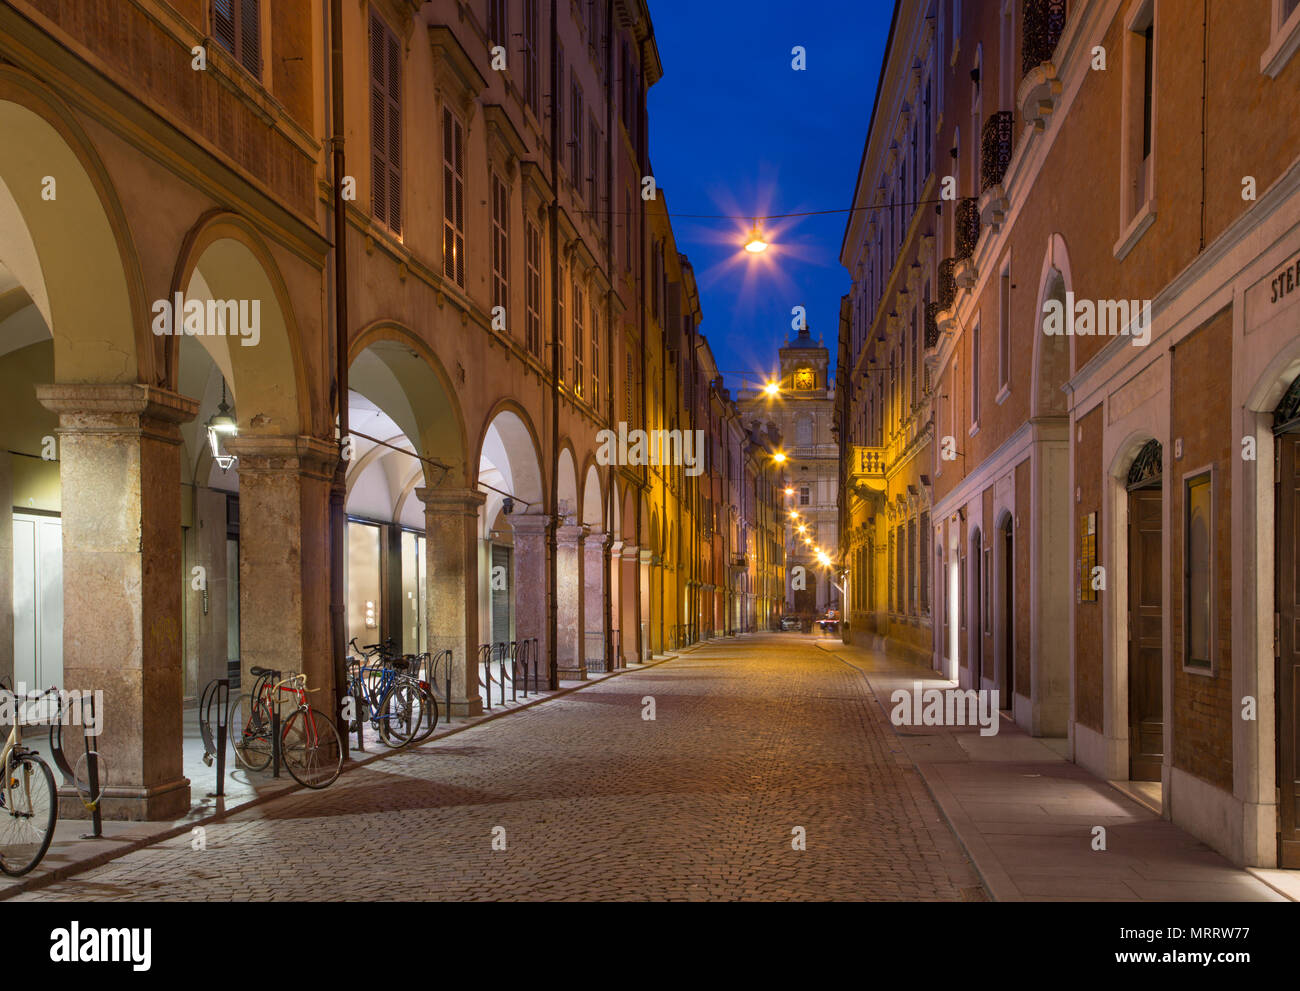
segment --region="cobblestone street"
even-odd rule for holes
[[[347,773],[328,791],[295,793],[207,826],[203,851],[187,835],[143,849],[95,870],[19,897],[24,900],[246,900],[540,899],[763,900],[847,899],[982,900],[980,881],[874,701],[861,674],[798,634],[746,637],[705,646],[666,663],[636,671]],[[806,831],[806,850],[793,849],[797,826]],[[651,698],[656,719],[642,718]]]

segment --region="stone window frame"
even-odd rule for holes
[[[1300,3],[1295,0],[1270,0],[1270,41],[1261,57],[1260,72],[1275,79],[1300,47]],[[1288,14],[1287,5],[1293,5]]]
[[[1124,17],[1122,64],[1120,180],[1120,236],[1113,249],[1114,258],[1122,261],[1157,219],[1156,181],[1158,146],[1158,129],[1159,55],[1161,48],[1161,0],[1132,0]],[[1143,135],[1144,115],[1146,47],[1145,34],[1148,27],[1152,27],[1151,78],[1151,147],[1148,157],[1138,160]],[[1138,170],[1146,170],[1142,177],[1142,196],[1137,195]]]

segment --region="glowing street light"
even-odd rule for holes
[[[753,229],[744,247],[746,251],[752,254],[760,254],[767,250],[768,244],[764,239],[763,235],[757,222],[755,222]]]
[[[776,381],[768,381],[764,387],[763,392],[769,397],[775,397],[779,395],[780,389],[779,383]]]
[[[794,487],[786,487],[784,491],[787,496],[794,496]]]
[[[800,534],[804,534],[807,530],[806,524],[800,523],[796,529]]]
[[[786,453],[778,451],[772,455],[773,461],[778,464],[784,464],[787,459]]]

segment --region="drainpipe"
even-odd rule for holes
[[[608,372],[606,379],[607,428],[612,428],[615,416],[614,383],[614,354],[616,337],[614,325],[614,290],[617,274],[615,270],[613,213],[614,197],[614,87],[613,44],[614,0],[608,0],[605,20],[606,72],[606,111],[607,225],[606,253],[607,271],[611,284],[606,301],[606,318],[607,338],[605,349]],[[610,464],[605,485],[605,540],[603,550],[603,626],[607,671],[613,670],[620,665],[610,652],[613,638],[612,559],[615,466]]]
[[[346,174],[344,146],[345,134],[343,58],[342,0],[332,0],[329,5],[330,26],[331,166],[333,193],[333,245],[335,316],[335,400],[341,443],[349,433],[349,392],[346,216],[341,182]],[[343,701],[346,682],[346,641],[344,583],[346,518],[345,511],[346,485],[346,464],[340,456],[330,491],[330,607],[334,660],[334,690],[337,724],[345,758],[348,752],[347,722],[343,714]]]
[[[557,111],[563,97],[562,82],[556,69],[558,53],[558,7],[561,0],[552,0],[550,12],[550,63],[552,72],[550,116],[552,201],[550,208],[550,262],[552,281],[552,326],[551,441],[549,502],[551,517],[546,528],[547,568],[547,603],[549,644],[548,681],[551,690],[558,690],[558,560],[557,529],[559,512],[558,499],[559,421],[560,409],[559,382],[561,373],[559,343],[563,329],[560,325],[560,294],[558,224],[559,204],[558,149],[560,140]]]
[[[640,386],[640,405],[643,428],[647,427],[649,415],[648,404],[645,347],[647,329],[645,316],[646,300],[646,202],[643,195],[639,197],[639,241],[638,248],[639,262],[638,315],[640,354],[639,370]],[[647,103],[644,83],[639,86],[638,98],[637,155],[642,179],[647,174],[648,159],[647,148],[648,130],[646,122]],[[636,571],[636,639],[638,663],[645,661],[645,646],[642,631],[643,625],[641,583],[642,570],[638,559]],[[648,481],[648,468],[643,468],[640,474],[641,490],[635,508],[638,558],[643,547],[643,494]],[[644,64],[644,41],[637,44],[638,61]]]

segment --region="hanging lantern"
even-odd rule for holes
[[[222,449],[222,437],[235,437],[238,433],[237,424],[226,402],[225,383],[222,379],[222,399],[217,411],[207,422],[206,426],[210,447],[214,460],[225,474],[237,459],[235,455],[224,453]]]

